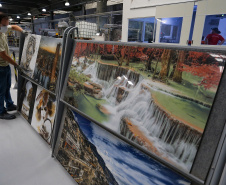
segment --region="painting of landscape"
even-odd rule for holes
[[[64,120],[63,127],[56,157],[76,182],[81,185],[95,184],[96,185],[138,185],[158,185],[162,184],[167,185],[186,185],[190,184],[188,181],[176,173],[147,156],[119,139],[75,112],[68,109]]]
[[[72,63],[70,67],[70,73],[67,82],[67,87],[64,96],[64,100],[96,121],[115,131],[151,152],[161,157],[165,160],[182,169],[189,171],[191,167],[198,149],[199,145],[222,74],[226,57],[224,53],[216,53],[158,48],[152,48],[133,46],[102,44],[77,42]]]
[[[32,77],[32,76],[34,72],[35,65],[39,48],[41,37],[42,36],[38,35],[28,34],[25,38],[23,50],[21,60],[20,65],[23,70],[23,71],[27,76]]]
[[[39,50],[36,63],[35,64],[34,72],[33,75],[33,79],[36,81],[45,88],[50,90],[53,92],[55,92],[58,74],[59,73],[60,61],[61,53],[62,47],[61,49],[62,43],[62,39],[47,37],[42,36],[40,43]]]
[[[51,142],[52,131],[53,129],[56,111],[56,100],[55,96],[51,94],[47,91],[44,89],[38,86],[35,98],[35,101],[33,113],[31,125],[48,144],[52,143]]]

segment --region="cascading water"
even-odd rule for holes
[[[201,137],[201,133],[182,123],[171,118],[166,112],[156,105],[148,88],[152,88],[148,84],[148,80],[145,79],[137,73],[121,67],[99,63],[100,62],[94,62],[82,72],[87,75],[91,75],[91,81],[102,86],[102,90],[105,98],[109,104],[103,106],[111,113],[109,120],[103,124],[116,131],[119,132],[126,137],[141,145],[146,145],[138,140],[136,136],[130,130],[124,119],[129,119],[133,125],[136,125],[142,132],[166,158],[177,163],[182,167],[189,170],[194,159]]]

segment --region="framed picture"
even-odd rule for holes
[[[51,143],[52,130],[53,130],[55,116],[56,110],[56,100],[55,96],[51,94],[47,91],[44,89],[40,87],[38,87],[37,90],[34,107],[32,120],[31,124],[34,129],[41,135],[44,140],[49,144]]]
[[[67,109],[67,112],[63,124],[57,155],[56,157],[71,176],[78,184],[103,184],[110,185],[149,184],[181,185],[186,185],[190,183],[185,179],[176,173],[147,156],[108,132],[70,109]]]
[[[25,80],[23,88],[22,87],[23,93],[21,95],[22,100],[23,102],[22,101],[21,113],[26,120],[30,122],[31,116],[32,118],[33,104],[34,100],[36,91],[36,86],[29,81]]]
[[[35,64],[34,72],[32,78],[38,83],[45,88],[53,92],[55,92],[58,75],[60,66],[60,62],[62,46],[62,39],[47,37],[42,36],[40,43],[39,50],[37,57],[37,60]]]
[[[73,59],[67,81],[67,86],[64,95],[64,100],[71,105],[95,121],[125,137],[181,169],[190,171],[199,146],[218,87],[224,68],[225,62],[224,53],[216,52],[215,53],[209,52],[161,48],[154,48],[135,46],[87,43],[85,42],[77,42]]]
[[[21,59],[21,63],[20,65],[27,76],[28,75],[30,77],[34,76],[33,75],[36,61],[39,49],[40,39],[41,41],[41,36],[39,35],[28,34],[25,39],[24,44],[24,46]]]

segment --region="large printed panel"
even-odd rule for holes
[[[21,63],[20,65],[24,71],[27,76],[32,77],[34,72],[35,66],[36,61],[39,49],[40,42],[41,38],[41,36],[37,35],[30,34],[25,37],[24,46],[21,59]]]
[[[21,95],[23,99],[22,101],[23,101],[21,109],[21,112],[24,118],[27,120],[32,116],[31,113],[32,113],[31,110],[32,102],[34,102],[34,97],[35,91],[34,84],[33,84],[29,81],[26,80],[24,83],[24,87],[22,88],[23,92]]]
[[[55,92],[56,84],[59,71],[61,54],[62,47],[62,39],[53,38],[49,37],[42,37],[40,43],[39,50],[33,76],[33,79],[43,87],[52,91],[53,92]]]
[[[41,136],[48,144],[50,144],[54,122],[56,110],[56,100],[55,96],[51,94],[44,89],[40,87],[37,88],[37,89],[34,107],[32,120],[31,124],[32,126]]]
[[[67,102],[93,119],[117,132],[178,167],[190,171],[193,162],[202,136],[224,67],[225,59],[225,55],[217,53],[177,50],[171,49],[149,48],[129,46],[86,43],[77,43],[71,67],[64,98]]]
[[[190,184],[189,182],[179,175],[160,164],[122,141],[78,114],[68,109],[64,123],[58,150],[57,158],[68,172],[78,184],[90,184],[113,185],[128,185],[132,184],[141,185],[158,185],[162,184],[167,185],[186,185]]]

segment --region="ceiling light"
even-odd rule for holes
[[[65,6],[70,6],[70,4],[67,0],[65,3]]]
[[[44,8],[41,10],[44,12],[46,12],[46,9]]]
[[[26,14],[29,16],[31,16],[31,13]]]
[[[14,19],[10,18],[9,21],[12,21]]]
[[[2,4],[0,2],[0,7],[2,7]]]
[[[20,17],[21,16],[17,16],[18,20]]]

